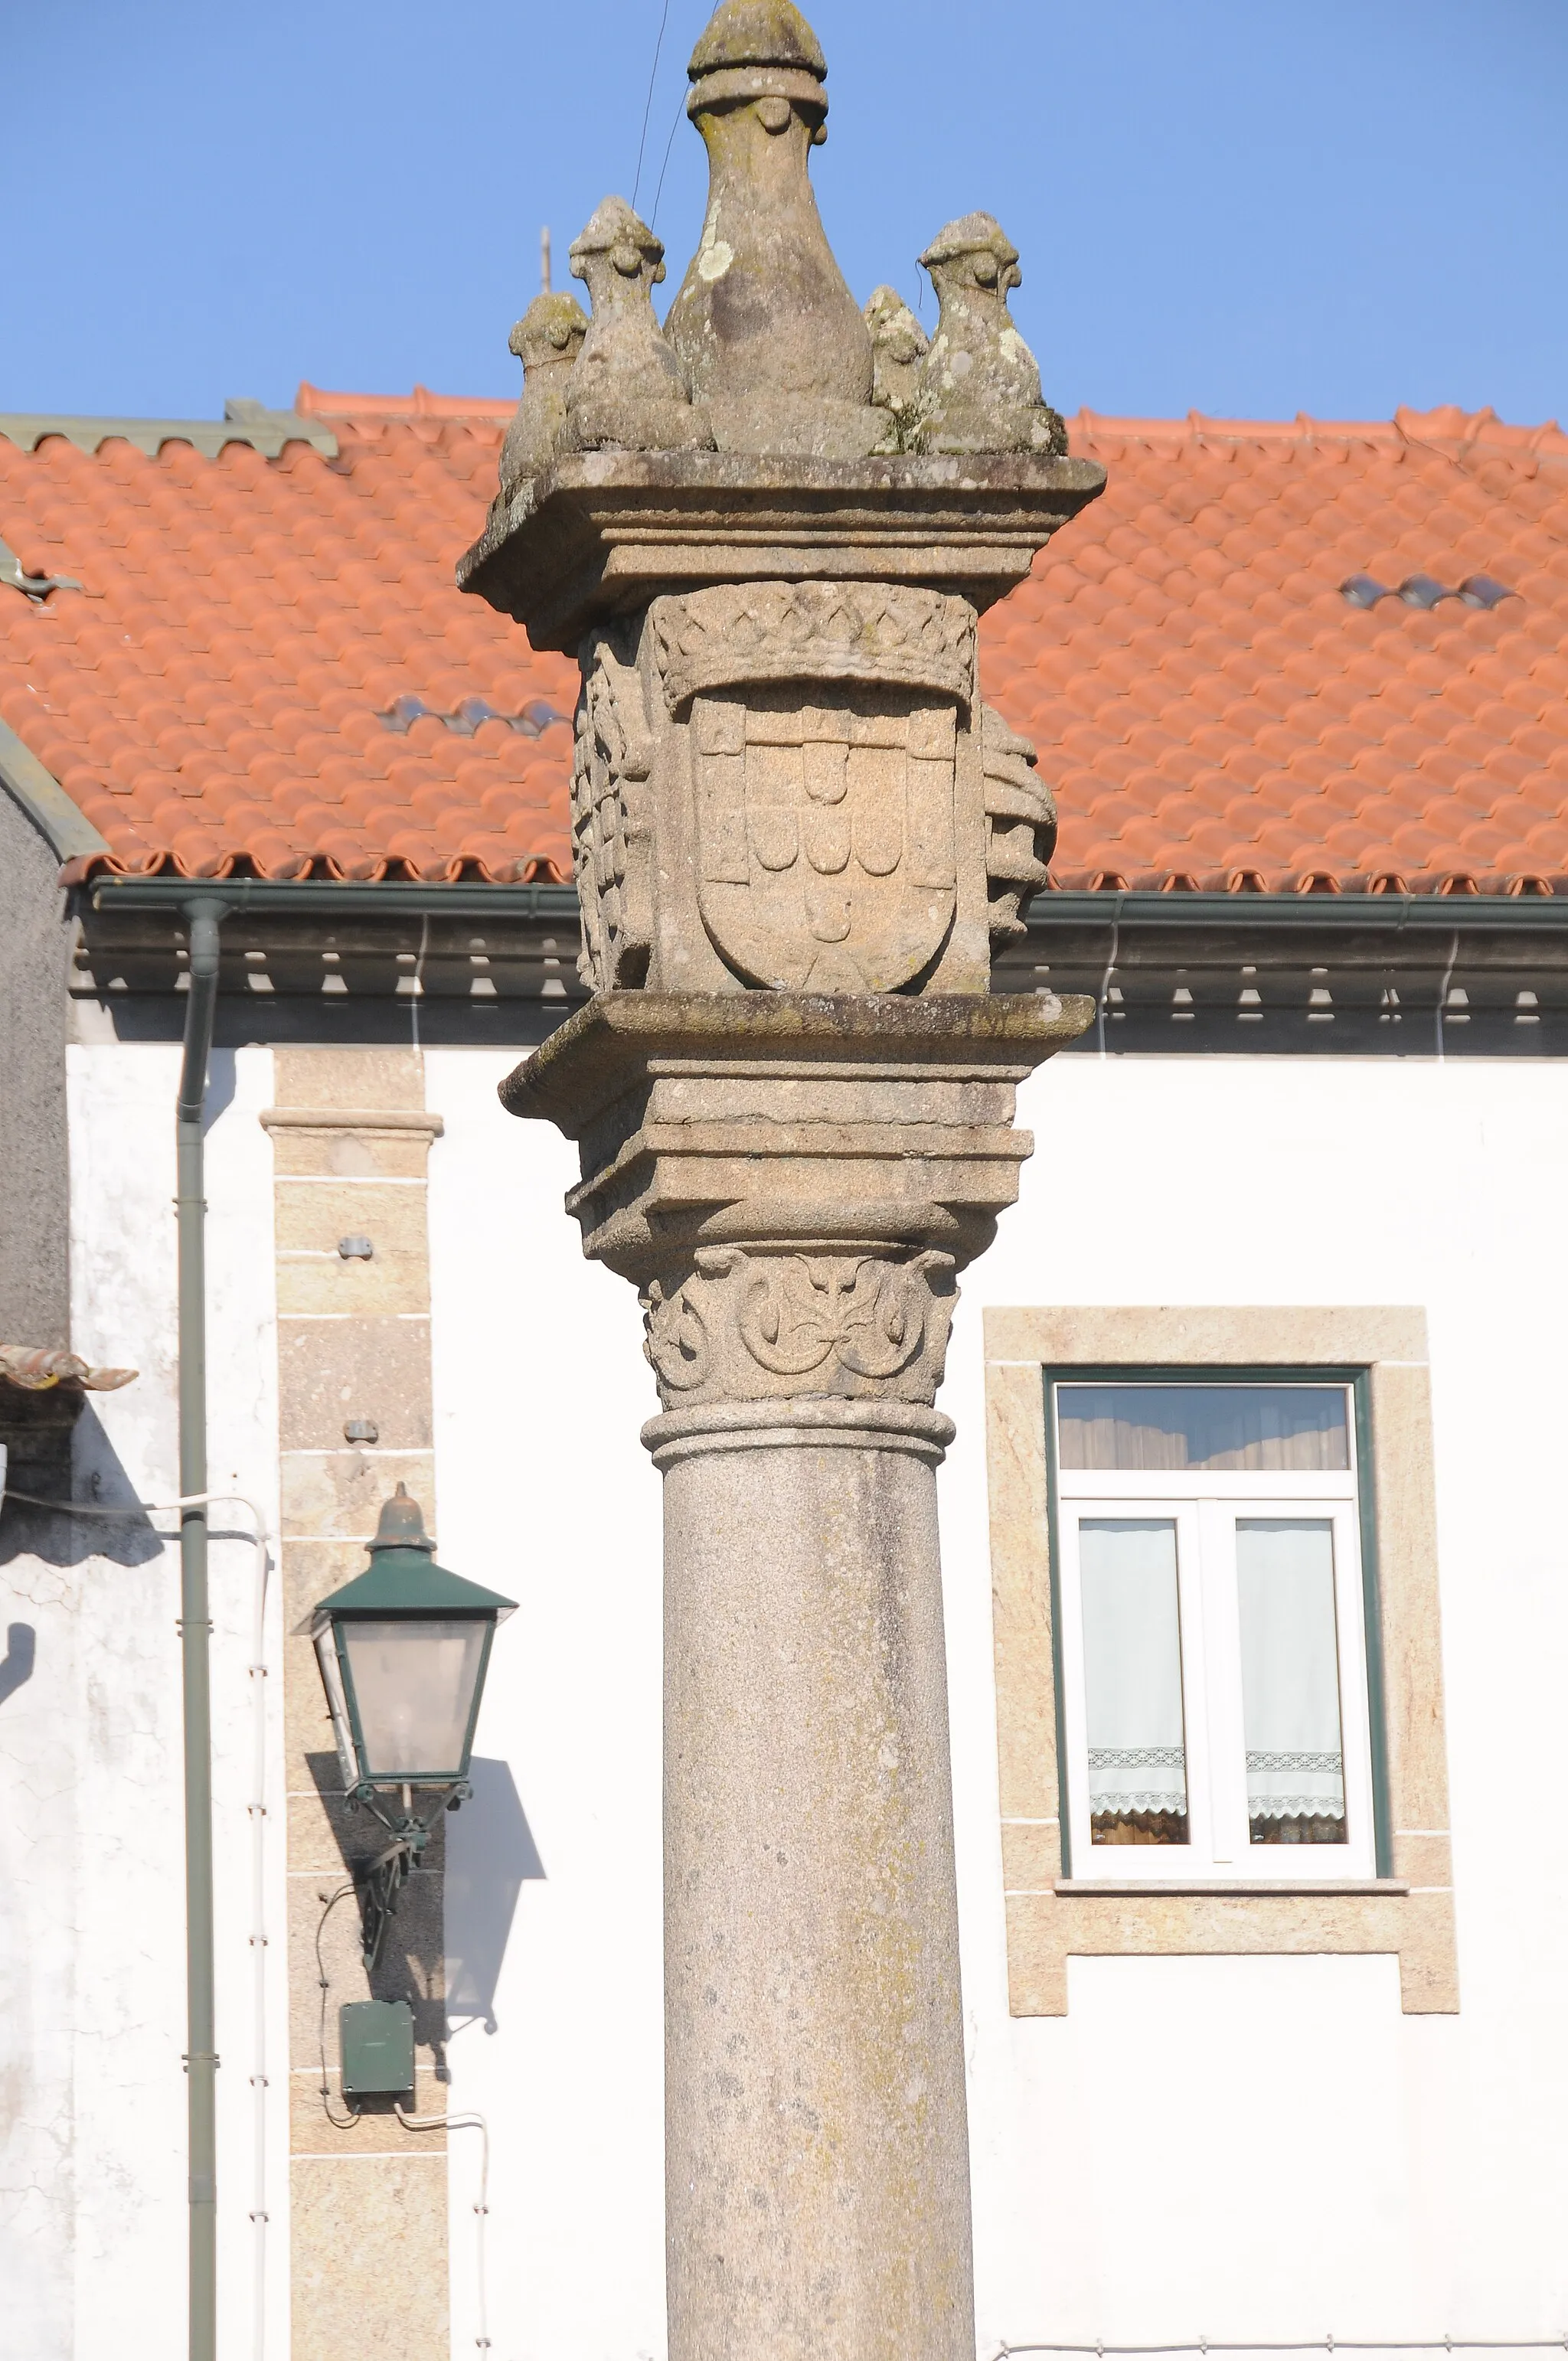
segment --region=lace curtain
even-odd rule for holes
[[[1083,1518],[1078,1527],[1086,1701],[1091,1836],[1094,1844],[1188,1843],[1189,1826],[1176,1523],[1170,1519]],[[1347,1839],[1335,1607],[1332,1525],[1329,1520],[1237,1518],[1235,1545],[1247,1819],[1253,1844],[1343,1843]]]
[[[1326,1520],[1237,1519],[1236,1545],[1248,1817],[1252,1842],[1345,1842],[1346,1829],[1332,1524]]]
[[[1188,1835],[1185,1740],[1182,1700],[1176,1527],[1171,1520],[1085,1520],[1079,1526],[1080,1573],[1086,1682],[1091,1828],[1093,1843],[1185,1843]]]

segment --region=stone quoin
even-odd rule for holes
[[[607,197],[571,251],[594,307],[586,335],[558,298],[542,299],[513,335],[530,372],[489,521],[459,580],[581,664],[572,812],[587,1003],[503,1085],[504,1104],[579,1142],[584,1249],[638,1285],[663,1411],[643,1431],[665,1485],[666,2246],[673,2361],[968,2361],[974,2337],[968,2156],[936,1477],[952,1426],[934,1407],[960,1270],[989,1244],[1033,1142],[1013,1126],[1015,1085],[1090,1022],[1089,1001],[991,994],[991,957],[1047,873],[1056,814],[1030,747],[981,701],[975,620],[1104,483],[1101,467],[1072,457],[1006,305],[1019,258],[988,214],[950,224],[927,250],[942,314],[930,345],[887,288],[861,313],[828,247],[806,170],[828,113],[823,51],[787,0],[727,0],[692,55],[689,112],[708,149],[711,189],[700,243],[661,331],[650,303],[663,249],[623,200]]]

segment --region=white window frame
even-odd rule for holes
[[[1185,1884],[1203,1881],[1300,1885],[1376,1877],[1376,1845],[1370,1716],[1354,1400],[1345,1387],[1351,1466],[1344,1471],[1112,1471],[1064,1468],[1054,1451],[1060,1564],[1060,1665],[1071,1866],[1074,1881]],[[1332,1521],[1347,1843],[1255,1846],[1247,1834],[1234,1521],[1249,1515]],[[1187,1845],[1094,1845],[1090,1827],[1086,1700],[1079,1557],[1080,1521],[1130,1516],[1169,1519],[1176,1522],[1189,1829]],[[1193,1370],[1179,1380],[1189,1386],[1312,1382],[1299,1378],[1274,1381]],[[1052,1389],[1052,1417],[1059,1420],[1060,1389],[1107,1381],[1063,1374]],[[1124,1371],[1113,1382],[1121,1386],[1169,1384],[1169,1378]]]

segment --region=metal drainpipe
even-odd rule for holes
[[[181,1513],[181,1620],[187,1924],[189,2286],[189,2361],[216,2361],[216,2229],[214,1994],[208,1510],[192,1505]],[[189,989],[177,1109],[177,1183],[180,1492],[184,1498],[207,1492],[203,1108],[218,983],[220,926],[225,905],[217,897],[197,897],[184,905],[189,938]]]

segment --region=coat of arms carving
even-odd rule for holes
[[[894,992],[918,975],[942,950],[956,909],[955,824],[956,707],[919,694],[864,687],[832,707],[806,702],[788,688],[695,698],[690,717],[697,813],[699,908],[709,935],[725,960],[755,985],[836,994]]]
[[[656,751],[643,714],[641,684],[634,664],[624,660],[610,631],[600,631],[584,655],[584,681],[576,715],[572,799],[575,864],[583,930],[578,972],[591,990],[640,985],[645,973],[652,933],[649,849],[652,831],[649,780]]]

